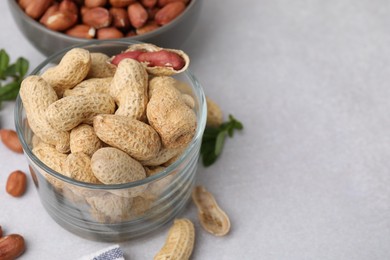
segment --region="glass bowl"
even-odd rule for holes
[[[16,99],[15,114],[15,121],[16,129],[29,165],[31,175],[37,190],[41,202],[49,215],[62,227],[75,234],[88,239],[108,242],[129,240],[149,233],[161,227],[172,220],[182,211],[189,199],[197,174],[197,168],[202,136],[205,126],[207,112],[204,92],[195,77],[190,72],[186,71],[174,77],[185,83],[183,90],[194,98],[195,102],[194,110],[197,117],[197,128],[193,139],[176,161],[158,173],[144,179],[130,183],[110,185],[89,184],[69,178],[55,171],[47,166],[32,153],[33,133],[29,127],[24,108],[20,96]],[[110,56],[127,49],[129,45],[139,42],[125,40],[105,40],[90,42],[66,48],[54,54],[41,63],[30,75],[39,75],[48,68],[58,63],[65,53],[74,47],[84,48],[92,52],[102,52]]]

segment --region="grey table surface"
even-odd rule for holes
[[[231,218],[232,231],[226,237],[215,237],[203,231],[197,221],[197,209],[190,203],[181,215],[194,221],[197,231],[195,248],[191,259],[261,259],[265,260],[300,259],[349,259],[390,259],[390,14],[390,2],[377,0],[261,0],[257,1],[243,0],[239,1],[204,1],[201,17],[195,29],[183,48],[192,58],[191,69],[204,87],[206,94],[219,103],[226,115],[230,113],[242,121],[246,129],[227,141],[221,158],[213,166],[206,168],[199,165],[197,182],[206,186]],[[0,223],[6,233],[20,233],[26,238],[27,250],[20,259],[74,259],[111,245],[82,239],[63,229],[52,220],[42,207],[30,177],[27,194],[19,199],[12,198],[4,191],[7,174],[16,169],[28,171],[27,162],[22,155],[12,154],[0,143]],[[45,58],[20,34],[10,14],[5,1],[0,1],[0,48],[5,48],[13,58],[23,56],[29,59],[33,69]],[[164,243],[168,227],[149,236],[120,244],[128,259],[151,259]],[[2,128],[14,128],[13,117],[14,102],[4,104],[0,111]]]

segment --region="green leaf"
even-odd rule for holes
[[[217,128],[206,127],[202,140],[202,143],[200,151],[202,158],[203,165],[207,167],[213,164],[217,160],[219,156],[222,152],[226,138],[226,136],[233,137],[234,130],[240,130],[244,128],[241,122],[240,122],[231,115],[229,115],[229,121],[223,123]]]
[[[9,56],[3,48],[0,52],[0,80],[5,82],[0,82],[0,101],[7,101],[14,100],[18,95],[21,83],[28,70],[29,66],[29,62],[25,58],[21,57],[18,58],[14,64],[9,64],[10,58]],[[2,83],[8,83],[5,85],[1,87]]]
[[[0,101],[7,101],[14,100],[17,96],[19,92],[20,84],[19,82],[12,82],[0,88]]]
[[[1,49],[0,52],[0,79],[5,79],[4,74],[9,64],[9,56],[4,49]]]
[[[206,167],[207,167],[211,165],[217,160],[218,156],[216,155],[212,152],[210,153],[204,154],[202,158],[203,165]]]
[[[217,156],[221,154],[223,147],[226,135],[227,134],[226,131],[224,131],[219,133],[216,139],[215,149],[214,151],[216,152],[214,152]]]
[[[29,67],[29,63],[25,58],[21,57],[19,58],[18,58],[15,64],[16,70],[21,78],[25,76],[27,72]]]

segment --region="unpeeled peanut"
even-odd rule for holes
[[[99,149],[103,147],[103,143],[97,136],[92,126],[86,124],[82,124],[72,129],[70,133],[70,147],[71,153],[82,153],[86,154],[91,157],[95,151],[96,152]]]
[[[101,182],[97,179],[93,173],[91,165],[91,159],[87,154],[80,152],[76,152],[78,153],[72,153],[68,155],[64,163],[64,174],[70,178],[71,178],[78,181],[95,184],[100,184]]]
[[[87,76],[87,78],[102,78],[113,77],[113,74],[114,76],[116,70],[116,66],[112,65],[109,61],[110,58],[105,54],[104,53],[100,53],[92,52],[91,54],[90,52],[91,62],[90,67]]]
[[[126,116],[140,120],[144,120],[145,118],[146,107],[148,100],[147,88],[148,84],[148,75],[144,67],[138,62],[132,59],[123,59],[118,65],[111,84],[110,93],[115,99],[115,100],[118,105],[118,109],[114,114]]]
[[[51,126],[55,129],[65,131],[69,131],[81,123],[91,123],[94,117],[99,114],[112,114],[115,110],[115,103],[111,96],[104,94],[97,93],[95,94],[81,95],[71,96],[67,96],[62,98],[48,106],[47,110],[45,114],[47,120]]]
[[[144,179],[146,176],[145,170],[140,163],[132,158],[126,153],[118,149],[110,147],[105,147],[96,151],[93,155],[91,159],[91,166],[94,174],[98,180],[105,184],[118,184],[136,181],[139,180]]]
[[[84,80],[75,86],[74,88],[65,90],[63,97],[70,96],[81,95],[94,94],[98,93],[102,94],[106,94],[108,95],[110,91],[110,87],[112,79],[112,77],[109,77],[105,78],[92,78]]]
[[[153,77],[149,83],[149,95],[150,99],[147,108],[147,117],[150,124],[159,134],[161,138],[163,146],[167,148],[178,148],[187,146],[192,139],[196,131],[197,121],[195,113],[192,109],[188,107],[182,98],[181,92],[175,88],[177,81],[173,77]]]
[[[21,83],[20,94],[26,113],[28,120],[29,126],[35,135],[36,135],[45,142],[54,145],[58,151],[65,153],[69,151],[70,148],[69,143],[69,132],[65,131],[57,130],[50,126],[46,119],[46,115],[45,114],[48,107],[58,99],[57,95],[53,88],[40,76],[33,75],[25,78]]]
[[[140,121],[125,116],[113,115],[97,115],[94,120],[93,125],[96,135],[104,142],[125,152],[137,160],[148,160],[155,157],[160,150],[161,144],[160,138],[156,131],[149,125]]]
[[[41,76],[42,78],[50,84],[57,93],[58,97],[62,97],[63,93],[66,89],[72,88],[82,81],[87,75],[90,68],[91,60],[90,54],[87,50],[80,48],[73,48],[64,55],[61,60],[59,64],[46,70]]]
[[[189,219],[184,218],[180,219],[175,219],[173,225],[169,230],[167,238],[165,243],[161,250],[158,252],[154,258],[154,260],[172,259],[183,260],[188,260],[192,253],[195,240],[195,231],[193,223]]]
[[[206,97],[207,109],[207,118],[206,125],[209,127],[217,128],[218,127],[222,124],[223,120],[223,114],[221,109],[218,105],[218,104],[208,97]]]
[[[97,221],[103,223],[119,223],[130,219],[132,215],[131,214],[131,210],[133,203],[133,198],[130,198],[118,196],[107,192],[102,194],[98,194],[93,196],[86,197],[86,200],[90,207],[91,216]]]

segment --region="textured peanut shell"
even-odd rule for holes
[[[149,83],[149,102],[147,108],[147,117],[150,124],[159,134],[161,138],[163,146],[167,148],[182,148],[188,145],[194,136],[196,131],[197,121],[195,112],[190,108],[186,104],[182,97],[181,92],[174,87],[177,82],[178,81],[171,77],[164,77],[166,76],[152,78]]]
[[[108,192],[100,195],[87,197],[86,200],[90,207],[90,211],[92,218],[101,223],[118,223],[129,220],[132,216],[131,213],[131,209],[133,202],[133,198],[128,198],[117,196]]]
[[[64,167],[65,161],[68,155],[58,152],[52,145],[42,142],[32,149],[33,154],[47,166],[57,172],[65,176]],[[41,173],[47,180],[50,183],[56,188],[61,190],[64,185],[63,181],[59,180],[42,170]]]
[[[137,218],[142,216],[143,215],[152,207],[152,203],[153,201],[146,198],[139,196],[137,196],[133,198],[133,203],[131,209],[131,219]]]
[[[164,260],[168,259],[173,260],[188,260],[192,253],[194,245],[195,239],[195,231],[193,223],[189,219],[184,218],[180,219],[175,219],[173,225],[170,229],[165,243],[161,250],[155,255],[154,260]]]
[[[64,97],[74,95],[83,95],[97,93],[105,94],[109,94],[110,84],[111,86],[112,77],[107,77],[105,78],[92,78],[84,80],[75,86],[74,88],[65,90],[64,94],[63,95]]]
[[[94,129],[92,126],[85,124],[81,124],[71,130],[70,135],[70,148],[72,153],[80,153],[78,152],[84,153],[91,157],[93,154],[95,152],[102,147],[103,147],[103,142],[99,139],[95,133]]]
[[[118,106],[118,110],[114,113],[118,115],[128,116],[135,119],[141,120],[145,119],[146,106],[148,101],[147,89],[148,85],[148,76],[146,71],[140,63],[132,59],[124,59],[119,63],[115,74],[113,77],[110,89],[110,94],[115,100]]]
[[[111,147],[105,147],[96,151],[93,155],[91,159],[91,164],[94,175],[104,184],[119,184],[131,182],[143,179],[146,177],[145,169],[143,167],[140,163],[132,158],[126,153],[118,149]]]
[[[61,60],[59,64],[54,67],[49,68],[42,74],[42,78],[46,80],[53,88],[57,92],[58,97],[62,97],[63,93],[66,89],[72,88],[84,79],[87,75],[90,68],[91,63],[91,59],[89,51],[79,48],[73,48],[64,55]]]
[[[157,166],[161,165],[165,163],[174,157],[182,151],[182,148],[175,148],[171,149],[163,147],[162,147],[157,154],[157,155],[152,158],[148,160],[146,160],[140,161],[142,165],[147,166]]]
[[[58,100],[58,98],[52,87],[40,76],[33,75],[27,77],[22,81],[20,91],[20,96],[24,106],[29,125],[34,134],[40,138],[44,142],[54,145],[58,151],[64,153],[69,151],[69,132],[55,129],[47,122],[45,114],[47,109],[50,105]]]
[[[217,128],[218,127],[222,124],[223,120],[223,114],[221,109],[218,105],[218,104],[208,97],[206,97],[207,109],[207,117],[206,126],[211,127]]]
[[[193,97],[191,95],[187,94],[182,94],[182,98],[184,102],[189,108],[194,109],[195,107],[195,101]]]
[[[103,53],[96,52],[98,53],[90,53],[91,59],[91,63],[90,68],[87,75],[87,78],[100,78],[113,77],[113,74],[114,76],[116,70],[116,66],[110,63],[109,58],[110,60],[110,57]]]
[[[95,184],[99,184],[101,183],[95,176],[92,171],[91,164],[91,158],[87,155],[83,153],[79,152],[77,153],[72,153],[68,155],[64,163],[64,174],[70,178],[71,178],[78,181]]]
[[[164,50],[178,54],[185,62],[185,63],[184,67],[179,70],[176,70],[170,67],[157,67],[159,66],[152,67],[148,67],[146,63],[142,63],[148,73],[157,76],[169,76],[183,72],[188,68],[190,61],[189,57],[186,53],[181,50],[164,48],[165,49]],[[154,52],[158,51],[163,50],[163,48],[161,48],[155,45],[147,43],[143,43],[139,44],[134,44],[130,46],[129,47],[126,51],[126,52],[131,51],[142,50],[140,51]]]
[[[161,145],[160,138],[155,130],[150,126],[140,121],[125,116],[113,115],[99,115],[95,117],[93,124],[96,135],[104,142],[125,152],[137,160],[147,160],[156,156],[160,149]]]
[[[156,180],[150,183],[143,193],[140,194],[140,196],[151,201],[158,200],[159,196],[165,191],[169,189],[169,185],[170,185],[174,177],[174,174],[170,174],[161,179]],[[167,167],[157,166],[155,167],[145,167],[147,177],[149,177],[159,173],[160,172],[164,171]]]
[[[192,194],[192,198],[198,209],[198,216],[201,224],[204,229],[210,233],[216,236],[222,236],[226,235],[229,231],[231,226],[229,218],[225,212],[219,207],[213,195],[209,192],[202,186],[196,186],[193,190]]]
[[[101,94],[97,93],[99,94],[95,94],[72,96],[68,96],[61,99],[51,104],[47,109],[45,114],[48,122],[53,128],[58,130],[69,131],[78,125],[83,122],[88,123],[92,122],[94,116],[101,114],[107,114],[114,113],[116,107],[113,99],[109,95],[105,94]]]

